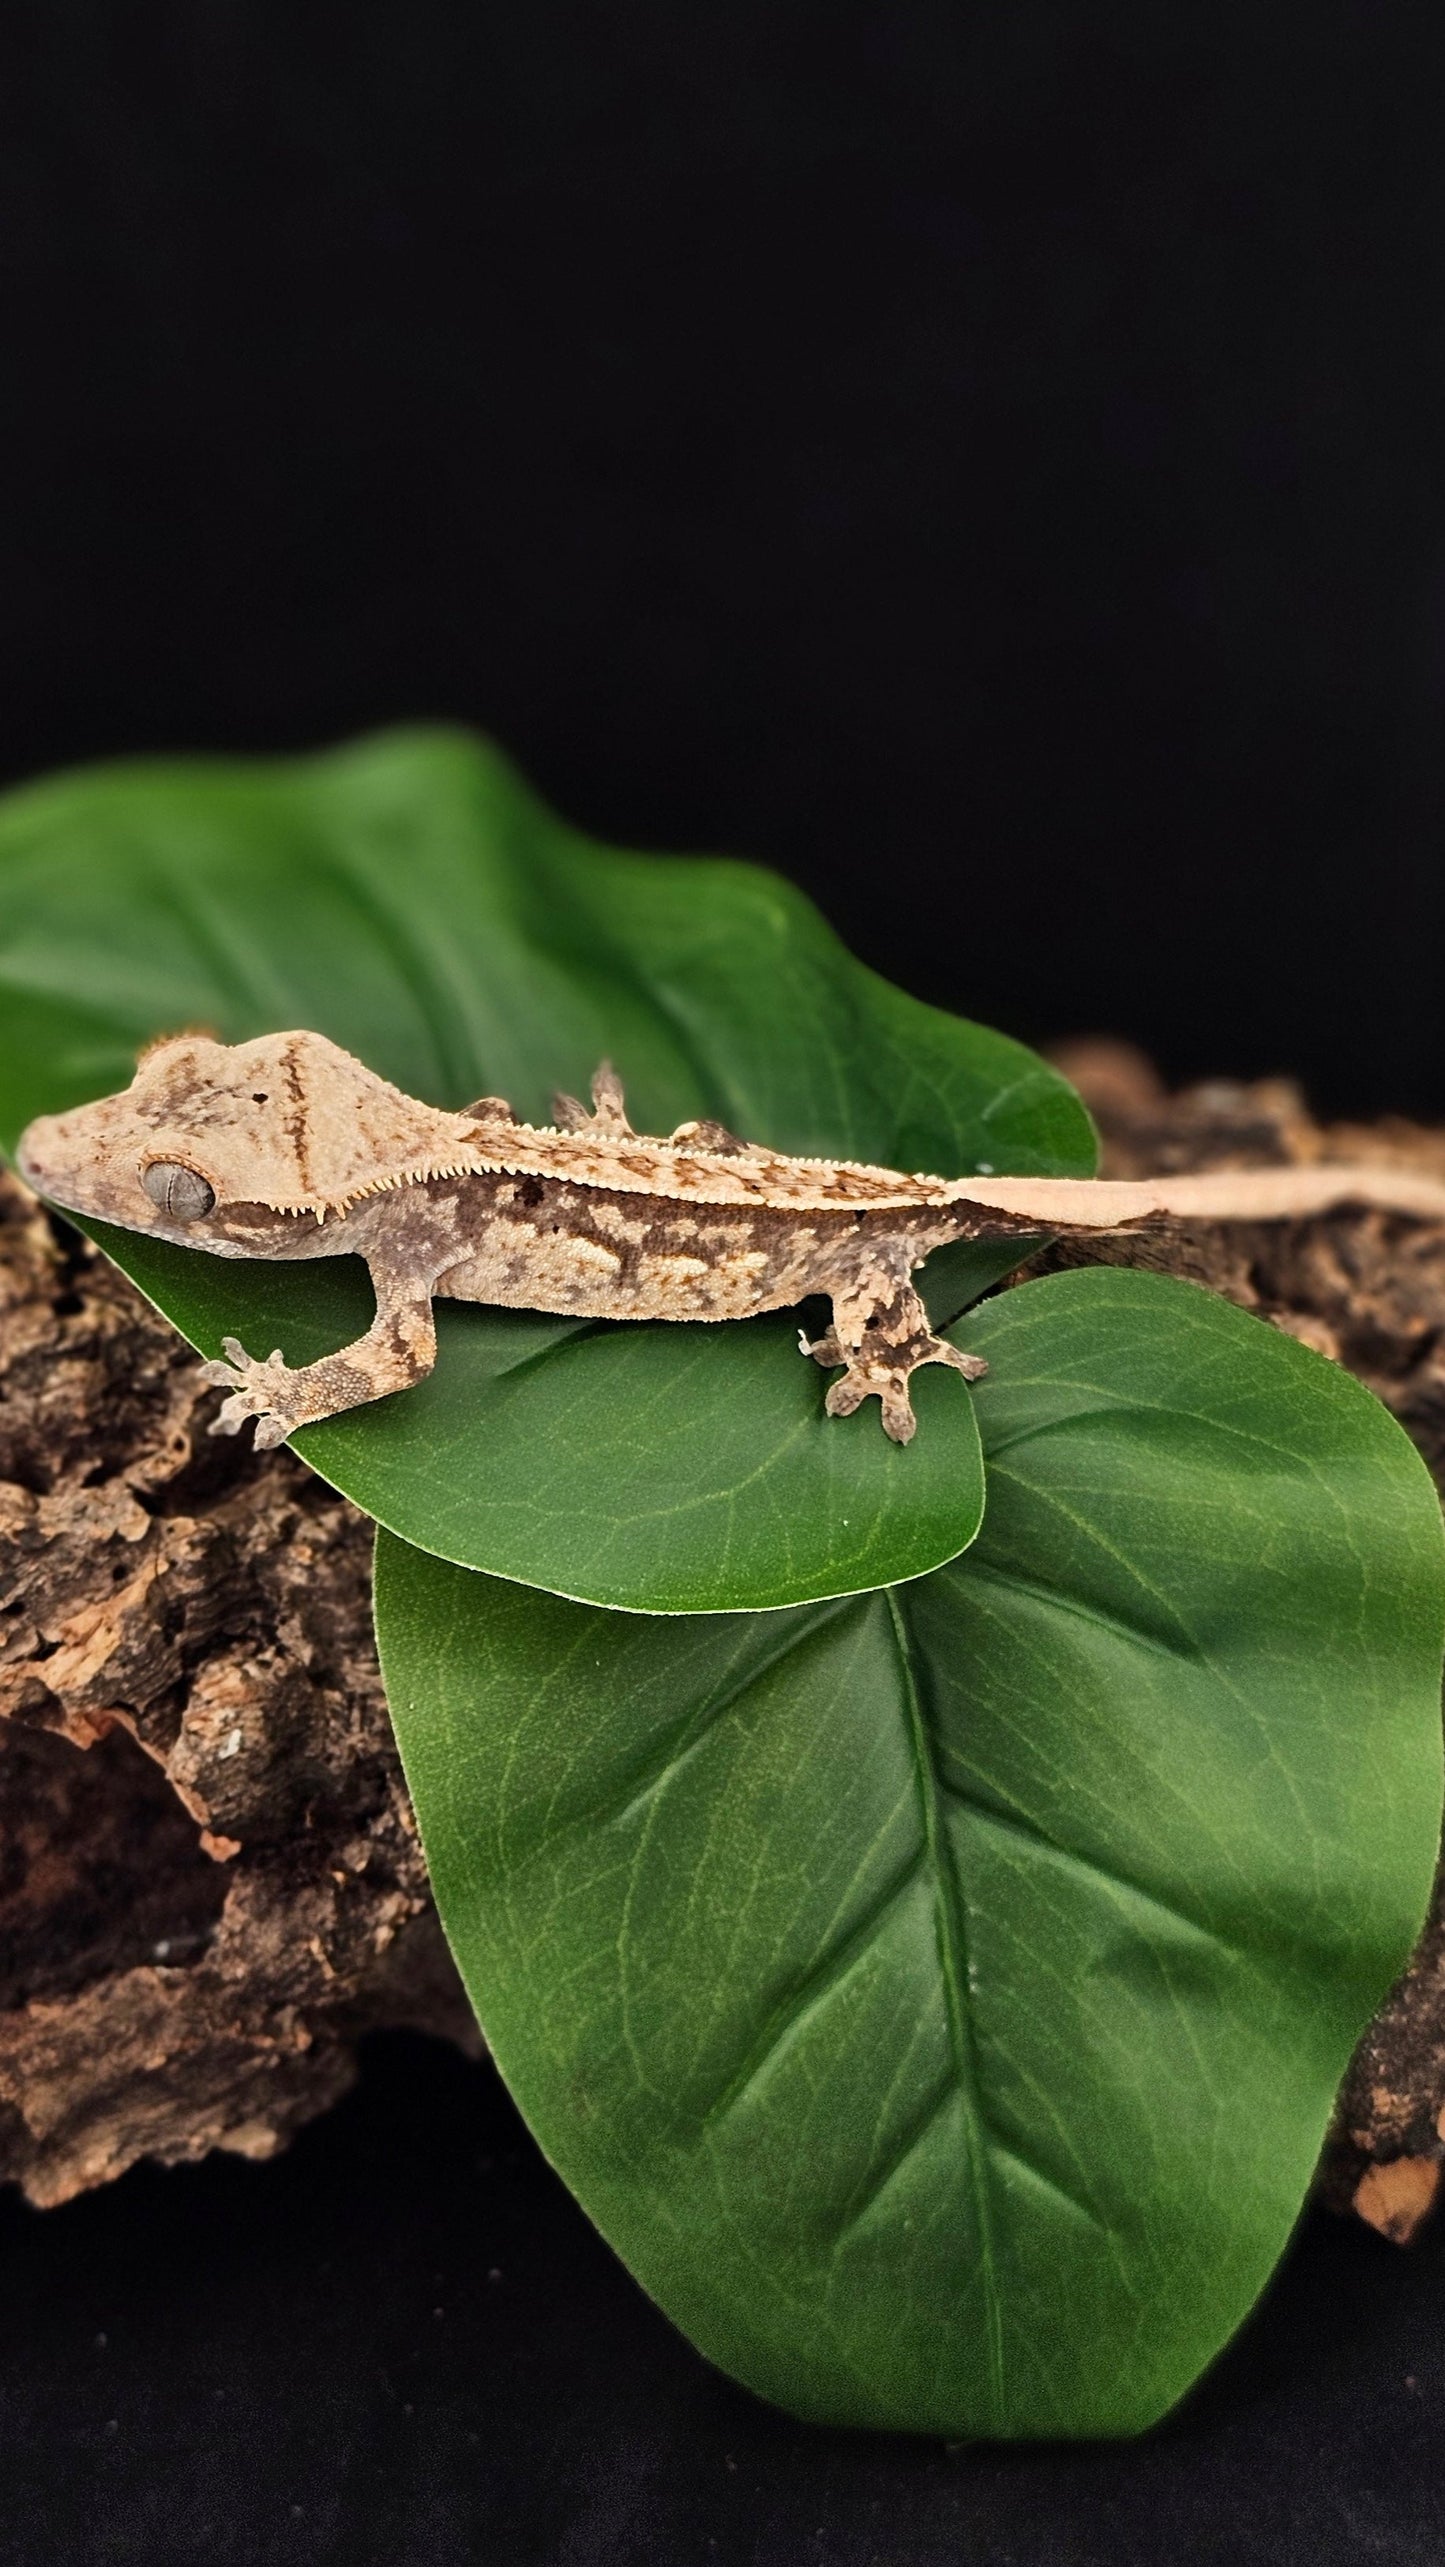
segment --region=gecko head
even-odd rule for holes
[[[160,1041],[142,1054],[130,1087],[112,1096],[32,1122],[21,1137],[17,1165],[36,1191],[67,1210],[219,1254],[266,1253],[261,1241],[283,1215],[325,1215],[407,1174],[456,1156],[454,1135],[461,1120],[410,1100],[323,1036],[295,1031],[232,1046],[192,1034]]]

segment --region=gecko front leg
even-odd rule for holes
[[[824,1405],[829,1416],[848,1416],[869,1396],[879,1396],[884,1430],[895,1443],[908,1444],[917,1429],[908,1382],[913,1371],[929,1363],[943,1363],[973,1381],[988,1370],[983,1359],[962,1352],[932,1332],[926,1308],[911,1281],[912,1255],[906,1241],[878,1242],[852,1275],[832,1286],[833,1325],[819,1340],[809,1342],[800,1332],[800,1350],[825,1367],[846,1366],[842,1379],[830,1385]]]
[[[208,1430],[212,1434],[236,1434],[249,1417],[256,1417],[255,1448],[278,1446],[295,1429],[412,1386],[430,1373],[436,1358],[436,1333],[431,1298],[434,1277],[402,1276],[368,1260],[377,1300],[377,1316],[365,1335],[346,1348],[301,1368],[287,1366],[278,1348],[265,1360],[250,1357],[235,1337],[222,1340],[227,1360],[203,1364],[201,1379],[230,1392]]]

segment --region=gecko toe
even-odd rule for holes
[[[892,1379],[880,1392],[881,1415],[885,1434],[896,1444],[905,1445],[911,1441],[917,1429],[917,1421],[911,1405],[906,1376]]]
[[[283,1442],[298,1421],[292,1411],[295,1376],[290,1372],[278,1347],[265,1360],[251,1357],[236,1337],[225,1337],[222,1342],[228,1361],[212,1361],[198,1368],[202,1380],[229,1393],[207,1431],[213,1434],[235,1435],[247,1421],[255,1421],[254,1449],[265,1451]]]
[[[830,1329],[817,1340],[809,1341],[803,1331],[799,1331],[799,1351],[826,1369],[847,1364],[850,1356],[840,1343],[834,1330]]]
[[[830,1387],[824,1403],[826,1414],[832,1417],[843,1417],[851,1415],[859,1408],[873,1386],[854,1373],[850,1373]]]
[[[854,1413],[870,1395],[879,1398],[883,1430],[894,1443],[907,1444],[916,1432],[917,1421],[912,1410],[906,1372],[885,1370],[879,1365],[858,1365],[830,1387],[824,1406],[830,1417],[845,1417]]]
[[[966,1353],[942,1340],[936,1340],[931,1360],[949,1365],[969,1381],[981,1379],[987,1374],[989,1368],[985,1359]]]

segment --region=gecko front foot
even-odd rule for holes
[[[226,1361],[209,1361],[200,1367],[200,1379],[209,1384],[225,1388],[230,1392],[207,1430],[211,1434],[237,1434],[248,1418],[256,1418],[255,1448],[265,1450],[280,1444],[301,1419],[296,1410],[295,1386],[300,1376],[286,1364],[279,1348],[263,1361],[249,1356],[236,1338],[223,1338]]]
[[[870,1395],[879,1397],[884,1432],[895,1442],[906,1445],[917,1431],[909,1387],[911,1373],[925,1364],[946,1364],[971,1382],[987,1372],[985,1360],[965,1353],[931,1333],[922,1304],[908,1286],[890,1305],[875,1312],[851,1343],[836,1324],[815,1342],[800,1334],[800,1350],[825,1368],[845,1366],[843,1378],[830,1386],[824,1403],[828,1416],[850,1416]]]

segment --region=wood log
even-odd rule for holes
[[[142,2155],[176,2163],[218,2146],[264,2157],[347,2088],[361,2035],[375,2027],[414,2026],[475,2049],[478,2037],[438,1926],[386,1716],[369,1615],[370,1525],[292,1455],[205,1434],[214,1403],[185,1344],[103,1257],[0,1174],[0,2173],[43,2206],[113,2177]],[[1029,1272],[1092,1261],[1145,1266],[1202,1281],[1349,1367],[1394,1410],[1445,1487],[1445,1229],[1371,1212],[1253,1228],[1206,1226],[1052,1249]],[[1433,2202],[1445,2153],[1445,1885],[1410,1967],[1364,2037],[1346,2080],[1318,2179],[1323,2197],[1400,2240],[1415,2233]],[[1139,1055],[1104,1042],[1059,1055],[1099,1120],[1110,1175],[1366,1156],[1445,1174],[1445,1135],[1402,1124],[1323,1131],[1289,1084],[1211,1082],[1170,1098]]]
[[[260,2158],[348,2087],[360,2034],[376,2026],[415,2026],[475,2047],[474,2025],[439,1929],[385,1711],[370,1622],[370,1525],[285,1450],[263,1456],[203,1431],[215,1404],[186,1345],[104,1258],[0,1176],[0,2172],[45,2206],[118,2174],[142,2154],[175,2163],[219,2146]]]

